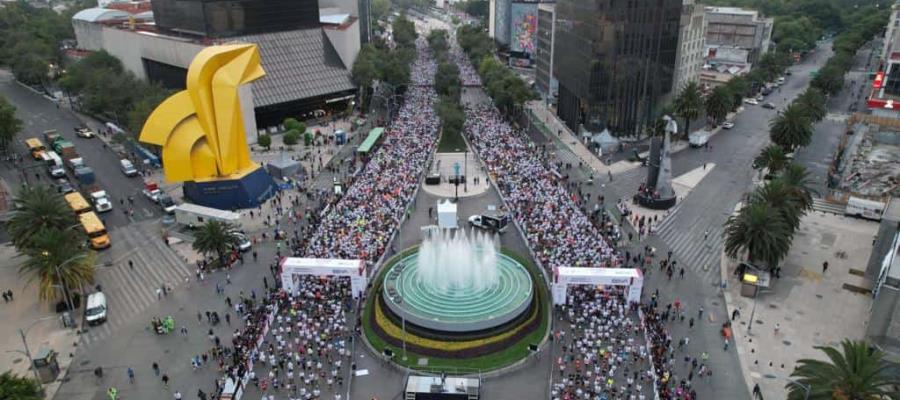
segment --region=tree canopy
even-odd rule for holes
[[[16,108],[12,105],[4,98],[0,96],[0,148],[6,148],[12,141],[22,128],[22,121],[17,118],[15,114]]]

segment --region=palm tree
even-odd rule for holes
[[[235,225],[226,222],[211,220],[199,228],[195,233],[195,240],[191,246],[194,250],[206,255],[215,254],[220,263],[224,263],[225,257],[231,249],[239,245],[239,238],[233,234],[239,230]]]
[[[714,89],[706,99],[705,106],[708,117],[712,119],[715,124],[721,123],[732,109],[732,103],[733,97],[726,86],[719,86]]]
[[[853,341],[846,339],[841,342],[841,350],[831,346],[816,346],[815,348],[824,352],[829,361],[801,358],[791,375],[798,383],[790,383],[785,386],[788,391],[788,400],[831,400],[836,399],[857,400],[900,399],[900,393],[895,389],[900,381],[885,359],[882,351],[871,347],[864,341]],[[806,389],[810,389],[808,395]]]
[[[21,254],[27,258],[19,268],[19,273],[27,278],[28,284],[37,281],[39,288],[39,299],[43,301],[51,301],[57,298],[58,292],[57,287],[60,287],[65,295],[69,294],[71,290],[93,282],[96,254],[83,246],[84,240],[78,232],[53,229],[45,229],[36,234],[31,244]]]
[[[42,400],[44,397],[41,391],[40,383],[32,379],[16,376],[11,371],[7,371],[0,375],[0,399],[21,400]]]
[[[822,91],[814,87],[809,87],[806,91],[795,100],[806,112],[812,122],[817,122],[822,120],[825,116],[827,112],[825,95]]]
[[[768,204],[771,208],[775,209],[784,221],[789,225],[790,229],[788,237],[788,242],[791,239],[794,231],[799,226],[800,220],[804,213],[804,205],[801,200],[795,194],[794,190],[783,180],[779,178],[768,182],[763,186],[756,189],[751,195],[751,202]]]
[[[813,202],[812,196],[819,193],[811,187],[812,183],[808,172],[804,166],[796,164],[791,164],[782,171],[778,179],[784,181],[786,185],[791,191],[797,202],[801,205],[801,209],[805,211],[811,210]]]
[[[676,115],[685,119],[684,130],[684,136],[690,135],[690,124],[691,120],[696,119],[700,114],[704,105],[699,85],[695,81],[691,81],[684,86],[674,102],[674,108]]]
[[[753,161],[752,167],[758,170],[767,169],[768,174],[777,174],[787,165],[788,160],[782,147],[776,144],[770,144],[769,146],[765,147]]]
[[[810,143],[813,132],[810,117],[801,105],[792,103],[770,123],[770,137],[773,142],[780,145],[785,149],[791,152],[802,146],[806,146]]]
[[[33,240],[37,232],[50,229],[63,230],[69,229],[79,223],[78,219],[59,194],[48,186],[25,186],[17,193],[13,200],[13,208],[7,228],[13,243],[20,251],[28,247]]]
[[[787,253],[790,247],[789,240],[791,228],[775,208],[764,202],[752,202],[740,210],[738,214],[729,218],[725,225],[725,250],[730,257],[737,258],[742,252],[747,252],[747,259],[752,263],[764,262],[770,267],[774,267]]]

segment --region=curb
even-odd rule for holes
[[[738,360],[740,368],[748,393],[752,393],[754,381],[749,368],[745,363],[743,356],[746,352],[745,345],[743,339],[744,333],[733,327],[732,332],[735,351],[737,352]],[[731,260],[723,250],[720,257],[720,289],[722,290],[726,312],[725,318],[730,320],[730,314],[734,311],[734,307],[728,306],[733,303],[731,295],[727,287],[729,275],[728,270]],[[750,321],[748,323],[752,324],[754,322]]]

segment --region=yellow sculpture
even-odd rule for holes
[[[265,76],[260,64],[259,55],[256,45],[249,44],[209,46],[201,51],[192,62],[188,70],[186,90],[176,93],[161,103],[149,116],[140,134],[140,141],[161,146],[164,171],[167,180],[171,182],[207,180],[221,178],[237,178],[260,167],[250,160],[238,90],[240,86]]]

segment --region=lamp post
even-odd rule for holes
[[[47,316],[38,319],[30,323],[27,327],[18,329],[24,348],[24,352],[20,350],[11,350],[6,352],[16,352],[24,355],[28,358],[29,367],[32,371],[35,379],[39,386],[41,393],[43,393],[43,384],[38,373],[36,368],[34,367],[34,363],[26,338],[27,333],[33,326],[39,322],[55,318],[52,316]]]

